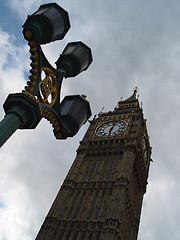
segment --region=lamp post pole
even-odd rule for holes
[[[21,93],[9,94],[3,106],[6,114],[4,118],[0,123],[0,147],[4,144],[13,133],[18,129],[35,129],[38,124],[43,117],[47,119],[52,124],[55,137],[58,139],[65,139],[75,135],[83,124],[88,120],[91,115],[91,110],[88,102],[84,96],[77,95],[67,96],[60,103],[60,97],[61,85],[64,78],[73,77],[86,70],[92,62],[92,56],[90,48],[81,42],[74,42],[68,43],[56,63],[57,68],[52,67],[45,56],[41,47],[41,44],[45,44],[54,41],[63,39],[70,27],[68,13],[62,8],[55,3],[41,5],[40,8],[34,13],[28,17],[23,27],[24,38],[27,40],[30,47],[31,58],[31,66],[29,80],[26,87]]]
[[[10,114],[6,115],[4,119],[0,122],[0,147],[2,147],[2,146],[10,137],[19,127],[20,129],[21,123],[21,122],[18,116],[14,114]]]

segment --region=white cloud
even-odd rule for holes
[[[27,15],[31,15],[33,12],[37,10],[42,3],[42,2],[46,2],[48,1],[36,0],[37,1],[33,0],[30,1],[26,0],[7,0],[6,3],[6,5],[13,11],[11,12],[18,16],[15,16],[21,20],[21,21],[25,21]],[[29,11],[30,9],[30,13]]]
[[[0,239],[13,239],[15,234],[18,239],[31,239],[27,233],[33,225],[32,222],[34,221],[32,216],[33,210],[31,205],[29,201],[29,196],[28,189],[24,186],[23,181],[19,181],[16,175],[13,176],[13,172],[19,163],[17,157],[18,145],[21,146],[22,142],[21,138],[17,139],[16,146],[10,138],[8,148],[8,150],[1,148],[1,171],[0,188],[1,190],[0,199],[2,206],[0,209],[1,216],[0,223],[1,227],[0,234]],[[0,73],[1,79],[0,83],[1,91],[0,97],[1,107],[1,111],[0,115],[2,119],[4,114],[2,109],[2,105],[5,99],[9,93],[20,92],[23,88],[25,84],[24,71],[27,71],[27,56],[28,58],[27,49],[26,52],[24,46],[16,47],[13,43],[14,36],[0,30],[0,51],[2,55],[0,62]],[[24,211],[23,208],[25,209],[29,208],[29,211]],[[30,220],[26,222],[26,218]]]
[[[27,52],[24,51],[26,47],[22,46],[20,47],[16,47],[13,42],[15,38],[14,36],[9,34],[10,33],[5,32],[0,29],[0,50],[3,57],[1,57],[0,62],[0,74],[1,82],[0,80],[1,92],[0,100],[1,104],[5,99],[4,99],[9,93],[15,91],[13,92],[21,91],[23,86],[25,85],[24,73],[28,70],[27,69],[28,62],[27,60],[28,56]]]

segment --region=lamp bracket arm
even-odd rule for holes
[[[58,139],[66,139],[68,135],[67,132],[68,131],[64,128],[62,118],[61,120],[61,115],[59,115],[59,113],[51,107],[48,106],[42,103],[40,103],[41,107],[41,115],[52,124],[54,134],[57,140]]]
[[[43,103],[47,105],[48,106],[52,107],[58,111],[58,106],[60,102],[60,94],[62,82],[64,77],[66,73],[66,69],[56,69],[50,64],[45,55],[39,43],[35,41],[28,41],[28,45],[30,46],[30,50],[29,51],[31,55],[30,57],[31,61],[30,65],[31,67],[30,71],[31,75],[29,77],[29,81],[27,82],[27,86],[25,86],[25,90],[22,92],[28,95],[32,95],[32,97],[36,99],[37,102]]]

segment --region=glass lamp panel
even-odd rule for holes
[[[76,101],[72,108],[71,109],[69,113],[74,119],[76,119],[79,125],[79,128],[86,122],[87,118],[87,110],[85,104],[81,103],[80,101]]]
[[[61,115],[67,115],[69,112],[74,102],[74,100],[67,100],[69,101],[64,101],[61,108]]]
[[[75,54],[81,63],[81,71],[82,71],[87,68],[87,67],[89,63],[89,56],[86,50],[85,48],[84,50],[84,47],[79,46],[77,47],[76,48],[73,53],[74,53],[74,56]]]
[[[88,119],[91,115],[91,111],[89,105],[89,103],[84,100],[79,95],[76,95],[72,96],[66,96],[62,102],[60,107],[61,115],[62,116],[66,118],[70,118],[72,121],[76,121],[78,123],[79,127],[80,128]]]
[[[62,34],[64,31],[65,23],[62,15],[61,14],[56,8],[52,7],[50,8],[46,11],[41,14],[45,15],[51,22],[53,27],[54,32],[53,34],[53,38],[60,34]]]
[[[76,47],[77,46],[69,46],[68,48],[64,49],[63,54],[65,55],[72,54],[72,53]]]

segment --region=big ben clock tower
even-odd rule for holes
[[[147,180],[150,162],[151,149],[147,132],[145,119],[143,117],[142,109],[139,105],[135,90],[132,96],[126,100],[120,101],[114,110],[106,113],[101,113],[89,123],[90,125],[78,149],[76,158],[39,232],[37,236],[36,240],[136,240],[138,232],[143,196],[146,191]]]

